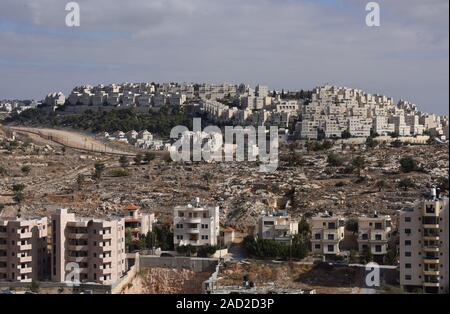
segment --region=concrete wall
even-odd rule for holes
[[[189,269],[195,272],[213,271],[219,260],[212,258],[201,258],[179,257],[169,257],[147,256],[140,256],[139,260],[139,264],[140,268],[161,267],[180,269]]]

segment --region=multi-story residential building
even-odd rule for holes
[[[326,257],[337,256],[340,252],[340,243],[344,237],[345,225],[345,221],[342,217],[333,215],[333,213],[329,212],[324,212],[326,213],[312,217],[311,222],[312,228],[311,226],[312,237],[311,235],[312,252],[322,254]]]
[[[431,193],[416,203],[413,208],[405,208],[401,211],[399,225],[400,240],[399,244],[400,264],[400,283],[403,288],[408,291],[421,288],[424,293],[449,293],[449,202],[448,198],[440,196],[436,189],[432,189]]]
[[[274,240],[287,244],[291,243],[291,241],[294,235],[298,234],[298,221],[292,219],[290,215],[283,211],[276,211],[269,213],[264,213],[260,216],[258,224],[258,236],[263,239],[267,239]]]
[[[189,204],[186,206],[178,206],[174,208],[174,216],[173,220],[174,234],[174,244],[177,246],[191,245],[196,246],[212,245],[217,245],[217,239],[219,235],[219,207],[211,206],[201,206],[198,198],[194,205]]]
[[[145,214],[141,212],[139,207],[133,204],[129,204],[125,210],[125,224],[126,232],[130,232],[134,239],[139,239],[143,235],[147,235],[147,233],[152,231],[152,228],[155,218],[154,214]]]
[[[7,281],[30,282],[45,279],[48,274],[49,255],[47,247],[47,218],[25,220],[17,217],[17,219],[7,220],[0,219],[0,281]]]
[[[125,218],[119,218],[107,220],[84,218],[79,218],[65,209],[60,209],[57,214],[52,215],[51,234],[51,246],[52,250],[51,265],[51,277],[53,281],[61,282],[65,282],[68,274],[75,271],[79,272],[80,282],[92,282],[102,284],[112,284],[118,281],[126,272],[125,231]]]
[[[368,250],[373,256],[375,262],[382,263],[384,262],[384,258],[388,251],[388,243],[391,237],[392,221],[390,216],[379,215],[375,212],[372,216],[363,216],[358,218],[358,245],[360,254],[365,254]]]

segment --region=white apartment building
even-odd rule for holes
[[[48,273],[46,267],[49,261],[49,255],[47,247],[47,218],[25,220],[20,218],[10,220],[0,219],[0,282],[4,281],[19,282],[31,282],[45,279]]]
[[[118,281],[126,272],[125,229],[125,218],[120,218],[107,220],[84,218],[78,218],[72,213],[68,213],[67,209],[62,209],[52,216],[51,233],[52,233],[51,242],[52,249],[51,266],[51,277],[53,281],[60,282],[66,282],[66,275],[79,268],[80,281],[84,283],[89,282],[101,284],[112,284]]]
[[[141,212],[139,207],[133,204],[129,204],[125,210],[125,226],[126,232],[130,232],[134,240],[138,240],[141,236],[145,236],[149,232],[153,231],[153,225],[155,221],[155,214],[145,214]]]
[[[390,216],[379,215],[376,211],[372,216],[363,216],[358,218],[358,243],[359,253],[362,254],[369,250],[373,256],[375,262],[382,263],[384,262],[384,258],[388,251],[388,244],[391,238],[392,224],[392,220]]]
[[[400,258],[400,284],[406,290],[422,289],[424,293],[449,293],[449,202],[448,198],[440,196],[436,189],[432,189],[431,193],[415,204],[414,208],[404,208],[400,214],[399,230],[400,236],[399,250]]]
[[[333,215],[333,213],[325,212],[326,213],[312,217],[311,221],[311,225],[312,237],[311,235],[312,252],[322,254],[327,257],[328,256],[334,256],[340,254],[340,243],[344,237],[345,225],[345,221],[342,217]]]
[[[220,225],[219,222],[219,207],[209,206],[201,206],[198,198],[194,205],[189,204],[185,206],[178,206],[174,208],[173,226],[174,230],[174,242],[175,246],[183,246],[187,245],[200,246],[210,245],[212,246],[217,245]]]
[[[298,221],[291,218],[291,217],[287,212],[281,211],[276,211],[268,213],[264,213],[259,217],[258,226],[258,237],[264,239],[268,239],[273,240],[287,244],[290,244],[292,239],[294,235],[298,234]]]

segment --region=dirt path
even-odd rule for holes
[[[61,145],[76,149],[85,151],[109,154],[118,155],[123,155],[134,156],[135,154],[131,152],[128,152],[109,147],[100,141],[96,140],[91,136],[71,131],[59,130],[44,128],[15,127],[10,128],[17,132],[22,133],[33,134]]]

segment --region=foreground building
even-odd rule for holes
[[[174,216],[173,220],[174,232],[174,242],[175,246],[183,246],[187,245],[200,246],[210,245],[212,246],[217,245],[217,241],[219,234],[219,207],[211,206],[201,206],[199,202],[198,198],[195,205],[188,204],[187,206],[178,206],[174,208]]]
[[[322,254],[326,257],[330,257],[338,255],[340,252],[340,243],[344,238],[345,221],[342,217],[333,215],[333,212],[326,212],[323,214],[312,217],[311,224],[312,224],[311,231],[312,236],[311,238],[312,248],[312,252]]]
[[[399,224],[400,240],[400,283],[403,288],[408,291],[412,291],[416,289],[421,289],[425,293],[449,293],[449,288],[449,202],[448,198],[441,197],[435,189],[432,189],[431,193],[422,200],[416,203],[415,208],[406,208],[401,211]]]
[[[74,269],[79,268],[81,282],[91,282],[101,284],[112,284],[119,280],[126,272],[125,231],[125,218],[107,220],[103,220],[86,218],[78,218],[72,213],[68,213],[66,209],[62,209],[52,216],[52,236],[51,240],[52,246],[51,273],[53,281],[64,282],[68,273],[72,273]]]
[[[298,221],[292,219],[290,215],[285,212],[281,211],[276,211],[271,213],[265,213],[260,216],[258,226],[258,236],[263,239],[275,240],[283,243],[290,244],[292,239],[294,235],[298,234]]]
[[[384,258],[388,251],[388,243],[391,237],[392,221],[390,216],[379,215],[375,212],[372,216],[364,216],[358,218],[358,246],[360,254],[365,254],[368,250],[374,256],[374,262],[383,263]]]
[[[18,218],[11,220],[0,220],[0,281],[27,282],[42,280],[47,276],[47,268],[49,255],[47,248],[47,218],[27,220]]]

